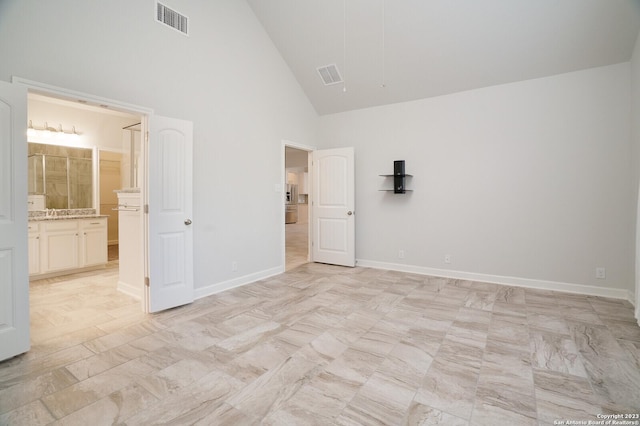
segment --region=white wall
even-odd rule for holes
[[[591,292],[609,294],[608,289],[624,289],[610,294],[622,295],[633,288],[631,248],[633,224],[630,155],[630,64],[617,65],[416,101],[326,116],[320,118],[320,143],[325,147],[354,146],[356,155],[356,256],[363,264],[396,264],[429,270],[460,271],[477,275],[485,274],[504,282],[517,282],[519,278],[533,280],[532,285],[562,283],[602,287],[605,291],[585,288]],[[379,192],[385,179],[377,175],[392,172],[393,160],[406,160],[406,172],[414,175],[409,184],[414,193],[402,195]],[[606,267],[606,280],[596,280],[594,269],[599,266]],[[451,254],[452,264],[444,264],[444,254]],[[398,259],[398,250],[405,250],[405,259]]]
[[[203,2],[173,0],[169,6],[190,17],[191,33],[187,38],[153,21],[154,0],[94,2],[63,0],[53,2],[6,0],[0,2],[0,79],[7,81],[16,76],[154,109],[157,114],[194,121],[195,277],[199,289],[281,267],[282,194],[274,192],[274,184],[282,183],[281,146],[282,139],[308,145],[355,146],[357,167],[357,258],[371,261],[499,276],[633,290],[633,229],[638,167],[631,164],[630,64],[624,64],[405,103],[318,118],[291,73],[245,2],[234,0]],[[415,193],[399,196],[377,191],[384,184],[378,174],[389,173],[394,159],[406,159]],[[607,280],[595,280],[595,266],[607,267]],[[443,255],[452,254],[452,264],[443,264]],[[399,249],[405,250],[406,258],[397,259]],[[231,271],[231,262],[237,261],[238,272]],[[638,150],[637,128],[634,148]]]
[[[139,118],[133,117],[124,117],[107,113],[102,113],[61,105],[40,100],[30,99],[28,103],[28,117],[32,122],[34,128],[40,129],[44,127],[46,121],[50,127],[58,128],[61,124],[65,132],[71,131],[73,125],[80,134],[73,146],[88,148],[97,147],[102,150],[117,151],[123,151],[123,139],[122,128],[139,122]],[[55,141],[51,141],[44,138],[30,138],[28,142],[49,143],[56,144]]]
[[[15,76],[154,109],[156,114],[194,121],[194,269],[196,286],[206,292],[210,286],[283,267],[281,229],[284,195],[274,191],[274,184],[282,183],[281,144],[282,139],[315,146],[317,116],[295,79],[245,1],[229,0],[204,1],[172,0],[169,6],[190,17],[191,34],[188,38],[154,21],[154,0],[129,1],[125,0],[99,1],[61,0],[46,2],[31,0],[2,0],[0,9],[0,79],[8,81]],[[232,271],[232,261],[237,261],[238,271]]]

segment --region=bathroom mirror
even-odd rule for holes
[[[37,143],[28,143],[28,178],[29,206],[30,210],[49,209],[70,209],[93,208],[93,154],[92,149],[67,147]]]

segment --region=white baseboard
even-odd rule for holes
[[[196,300],[198,299],[219,293],[223,291],[238,287],[280,274],[284,272],[284,267],[282,266],[277,267],[261,271],[251,274],[214,284],[204,287],[196,288],[194,296]]]
[[[142,288],[138,288],[130,284],[122,282],[123,281],[118,281],[117,288],[117,290],[138,300],[142,300]]]
[[[357,259],[356,264],[357,266],[434,276],[455,279],[459,279],[536,289],[557,291],[627,300],[635,306],[635,314],[640,326],[640,306],[636,306],[632,292],[625,289],[607,288],[570,283],[486,274],[447,270],[410,265],[374,261],[363,259]],[[194,299],[198,299],[212,295],[231,289],[239,287],[280,274],[285,271],[283,265],[273,268],[203,287],[195,289]],[[141,300],[141,290],[137,290],[131,286],[118,282],[118,290]]]
[[[363,259],[358,259],[356,263],[358,266],[412,273],[448,278],[476,281],[521,287],[565,292],[627,300],[634,304],[631,292],[625,289],[606,288],[569,283],[523,278],[456,271],[401,264],[374,261]]]

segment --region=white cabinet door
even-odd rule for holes
[[[79,262],[81,267],[87,267],[107,263],[108,257],[107,218],[97,218],[95,219],[81,220],[79,225],[81,238],[80,249],[80,257]]]
[[[27,161],[27,143],[26,139],[27,115],[27,92],[26,88],[0,81],[0,361],[28,351],[30,347],[29,315],[28,246],[27,239]]]
[[[150,121],[150,137],[147,145],[148,153],[148,251],[149,285],[145,294],[145,311],[154,312],[190,303],[194,300],[193,263],[193,247],[192,204],[192,164],[193,122],[156,116],[151,116]]]
[[[77,220],[57,220],[53,221],[48,221],[42,225],[44,229],[40,235],[43,240],[41,256],[44,260],[41,272],[44,273],[52,272],[79,267],[79,229]]]
[[[28,235],[28,255],[29,275],[39,274],[41,270],[40,245],[40,233],[30,231]]]
[[[78,230],[73,231],[59,231],[47,232],[44,237],[45,239],[45,250],[47,254],[46,261],[46,265],[43,272],[53,272],[61,270],[79,268],[78,249]]]
[[[40,234],[29,234],[28,239],[28,255],[29,275],[40,274]]]
[[[312,167],[313,171],[312,230],[313,245],[312,253],[314,262],[318,262],[346,266],[355,266],[355,211],[354,148],[340,148],[336,149],[314,151]]]

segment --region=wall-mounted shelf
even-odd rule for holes
[[[394,174],[382,174],[378,176],[389,178],[393,178],[393,189],[380,189],[380,191],[387,192],[392,192],[398,194],[403,194],[407,192],[411,192],[412,190],[406,188],[406,178],[414,177],[413,175],[405,173],[405,163],[403,159],[398,161],[394,161]]]

